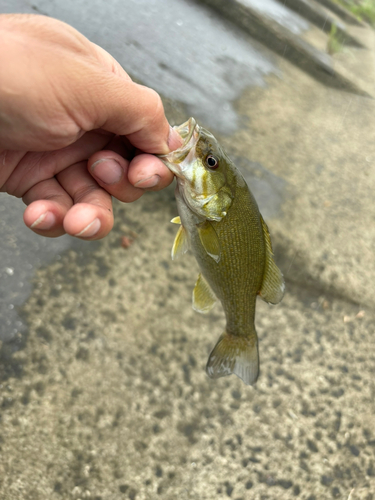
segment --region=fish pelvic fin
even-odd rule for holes
[[[231,334],[224,332],[220,337],[216,345],[210,355],[206,367],[206,371],[209,377],[214,379],[233,374],[237,375],[246,385],[251,385],[255,383],[258,377],[259,371],[259,366],[258,343],[255,327],[253,333],[250,337],[244,337]]]
[[[176,260],[179,257],[187,252],[189,248],[189,244],[187,232],[182,224],[181,224],[177,233],[172,247],[171,256],[172,260]]]

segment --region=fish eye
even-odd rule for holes
[[[205,160],[206,164],[210,169],[214,170],[214,169],[218,168],[219,164],[219,163],[218,159],[214,156],[212,155],[208,155]]]

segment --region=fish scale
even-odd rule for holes
[[[238,335],[248,335],[247,326],[254,323],[256,295],[260,288],[263,274],[264,258],[264,244],[260,226],[258,230],[259,236],[255,243],[254,232],[254,221],[243,213],[241,218],[235,217],[235,210],[230,209],[226,218],[218,226],[217,232],[224,248],[228,249],[229,256],[224,261],[222,266],[220,262],[217,270],[212,268],[212,274],[217,277],[216,294],[221,301],[226,314],[227,328],[233,330],[232,325],[236,326]],[[249,253],[240,252],[243,246],[249,249]],[[234,202],[242,204],[240,199]]]

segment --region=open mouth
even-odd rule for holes
[[[192,116],[188,121],[174,128],[179,134],[184,141],[183,145],[180,148],[165,155],[157,155],[169,169],[178,177],[182,177],[183,167],[183,163],[184,161],[192,150],[194,151],[195,146],[200,136],[200,128],[195,119]]]

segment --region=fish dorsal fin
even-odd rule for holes
[[[198,235],[199,233],[200,240],[207,254],[211,256],[217,263],[220,261],[221,256],[221,252],[220,243],[218,237],[214,228],[208,220],[204,222],[197,225]]]
[[[276,304],[280,302],[283,297],[285,289],[285,285],[282,273],[281,272],[274,261],[271,241],[268,228],[261,215],[261,221],[263,230],[265,245],[265,266],[263,280],[259,294],[264,301],[272,304]]]
[[[189,244],[187,232],[184,227],[184,226],[181,225],[176,235],[172,248],[171,254],[172,260],[175,260],[179,257],[187,252],[189,248]]]
[[[177,216],[173,218],[170,222],[176,224],[181,224],[181,221],[180,216]]]
[[[209,312],[215,304],[217,299],[213,291],[202,274],[199,274],[193,292],[193,309],[198,312],[204,314]]]

